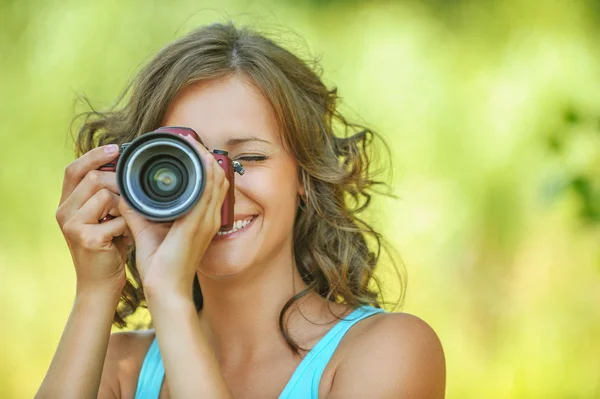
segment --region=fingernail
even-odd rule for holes
[[[104,152],[107,154],[114,154],[118,152],[119,146],[116,144],[111,144],[104,147]]]

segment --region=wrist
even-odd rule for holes
[[[154,281],[143,281],[143,288],[144,296],[148,302],[154,301],[169,302],[175,303],[181,301],[193,300],[193,279],[190,280],[184,279],[172,281],[160,280],[154,279]]]
[[[123,289],[127,283],[127,279],[124,272],[122,273],[117,273],[111,277],[105,278],[100,281],[97,279],[81,278],[77,276],[76,284],[77,292],[87,293],[91,293],[95,295],[103,295],[110,296],[115,295],[120,296]]]
[[[86,291],[77,291],[73,304],[73,311],[77,314],[84,314],[88,321],[95,320],[105,320],[110,325],[113,319],[120,300],[120,295],[115,295],[109,292],[86,290]]]
[[[122,290],[117,288],[111,287],[83,286],[78,285],[76,289],[76,300],[78,301],[95,303],[100,304],[104,303],[117,305],[120,299]]]
[[[181,291],[183,290],[149,289],[149,290],[144,289],[144,295],[149,308],[151,309],[162,308],[166,308],[172,310],[183,309],[191,305],[195,307],[191,290],[191,288],[189,294]]]

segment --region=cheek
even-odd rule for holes
[[[289,168],[272,168],[260,170],[250,171],[248,179],[244,181],[244,187],[250,200],[258,205],[265,219],[263,222],[270,224],[281,224],[288,225],[290,220],[293,223],[296,211],[297,201],[297,179],[295,173],[295,169],[289,170]],[[278,230],[277,226],[273,226]]]

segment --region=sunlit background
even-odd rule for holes
[[[75,96],[85,92],[99,109],[108,106],[140,66],[165,44],[202,24],[229,19],[268,30],[294,51],[321,56],[326,84],[338,86],[345,108],[386,136],[394,154],[393,184],[399,200],[381,199],[374,224],[385,232],[404,259],[409,285],[403,310],[420,316],[437,331],[446,350],[448,379],[447,398],[600,398],[600,5],[597,1],[483,0],[374,1],[45,1],[1,0],[0,5],[0,324],[0,398],[32,398],[44,376],[73,303],[75,283],[71,259],[54,217],[65,167],[74,157],[68,133],[71,117],[82,107],[74,105]],[[394,280],[387,287],[394,293]]]

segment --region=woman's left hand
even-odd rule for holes
[[[146,219],[128,206],[121,197],[119,209],[131,232],[136,246],[136,263],[146,296],[173,294],[191,298],[193,281],[199,262],[221,225],[221,208],[229,187],[229,182],[223,170],[209,151],[193,139],[186,137],[201,156],[206,172],[204,190],[199,201],[191,211],[171,223],[156,223]]]

